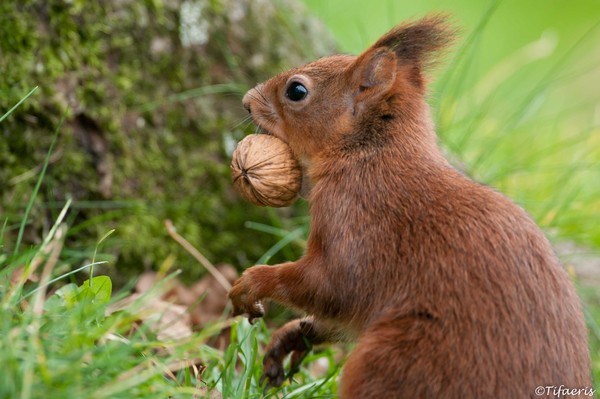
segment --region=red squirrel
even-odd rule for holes
[[[306,253],[298,260],[273,266],[259,265],[247,269],[229,292],[235,315],[245,314],[251,319],[264,316],[261,301],[269,299],[303,312],[309,316],[289,322],[273,334],[264,359],[263,379],[270,386],[278,386],[297,369],[312,345],[351,340],[357,343],[343,367],[339,391],[340,398],[537,398],[543,386],[543,397],[554,397],[557,391],[545,387],[581,388],[561,397],[588,397],[591,386],[587,332],[581,305],[570,278],[556,257],[550,243],[526,212],[497,191],[471,180],[451,166],[439,149],[426,98],[426,69],[453,40],[454,30],[444,16],[434,15],[395,27],[359,56],[333,55],[278,75],[248,91],[242,103],[262,130],[285,141],[304,166],[311,188],[308,195],[311,223]],[[290,372],[287,376],[282,361],[291,354]]]

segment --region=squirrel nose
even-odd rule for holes
[[[251,114],[251,108],[249,103],[245,102],[243,104],[244,109],[250,114]]]
[[[242,103],[244,108],[247,112],[251,114],[251,108],[250,104],[251,100],[251,96],[250,93],[252,90],[249,91],[249,92],[245,94],[242,100]]]
[[[267,99],[262,92],[262,88],[265,87],[263,83],[257,85],[253,88],[248,91],[244,96],[242,100],[243,107],[251,114],[252,112],[251,108],[251,104],[258,99],[262,99],[262,101],[258,101],[260,105],[260,103],[268,103]]]

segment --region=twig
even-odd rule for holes
[[[43,306],[45,301],[46,291],[51,275],[58,261],[62,249],[67,228],[64,224],[58,227],[51,243],[45,248],[49,254],[43,269],[39,285],[40,289],[35,298],[33,308],[33,312],[38,316],[42,314],[43,310]]]
[[[16,185],[22,182],[31,178],[40,172],[45,165],[41,164],[36,166],[29,170],[19,175],[15,176],[8,181],[9,185]],[[50,165],[56,162],[62,158],[64,151],[62,148],[58,148],[48,159],[48,164]]]
[[[231,285],[229,282],[217,268],[207,259],[190,243],[183,237],[177,233],[174,225],[171,220],[167,219],[165,222],[165,226],[170,236],[177,242],[197,260],[219,283],[225,290],[229,291]]]

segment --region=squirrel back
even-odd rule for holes
[[[426,99],[426,69],[436,61],[436,55],[453,41],[453,30],[443,17],[432,16],[396,27],[359,56],[342,55],[327,57],[281,74],[249,91],[243,101],[258,126],[288,143],[301,162],[312,186],[309,196],[311,227],[306,253],[299,261],[274,267],[271,273],[258,266],[247,270],[247,301],[270,298],[308,313],[323,326],[315,343],[341,336],[358,338],[357,346],[345,365],[341,390],[342,398],[416,397],[535,397],[536,386],[591,387],[586,326],[575,289],[544,235],[524,211],[501,194],[464,176],[447,162],[439,148]],[[229,296],[241,298],[242,280]]]

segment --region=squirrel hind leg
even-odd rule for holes
[[[271,340],[266,349],[266,354],[263,361],[263,373],[261,379],[261,384],[266,381],[266,390],[270,387],[277,387],[281,385],[285,378],[292,379],[294,374],[298,372],[302,361],[311,350],[313,345],[318,345],[323,343],[336,341],[336,331],[329,328],[329,326],[312,317],[303,318],[290,321],[278,330],[272,335]],[[291,353],[290,369],[287,375],[284,369],[283,361]]]
[[[447,396],[446,382],[453,369],[453,365],[448,365],[443,375],[439,375],[439,358],[436,349],[445,339],[444,330],[440,321],[428,312],[414,312],[401,316],[389,314],[376,321],[364,332],[344,366],[340,388],[340,399],[358,398],[364,399],[377,398],[420,398],[424,397],[447,398],[455,398],[451,395]]]
[[[546,380],[540,376],[519,372],[521,365],[519,356],[506,356],[506,348],[498,347],[491,349],[488,341],[483,340],[479,332],[461,329],[435,314],[421,309],[405,313],[392,309],[370,325],[362,335],[344,367],[340,389],[340,399],[358,398],[364,399],[387,398],[431,398],[444,399],[505,397],[510,398],[522,398],[532,396],[538,380]]]

